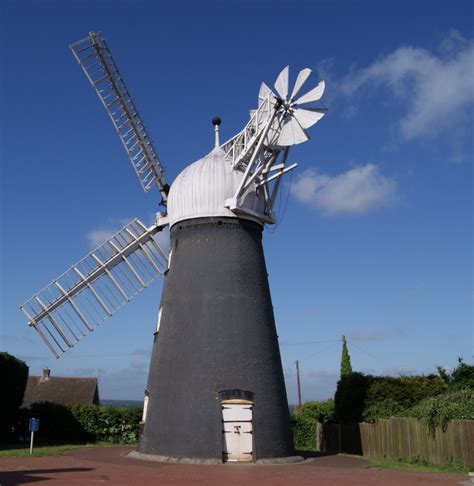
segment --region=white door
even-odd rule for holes
[[[252,433],[252,402],[244,400],[224,400],[222,404],[223,432],[223,455],[224,461],[235,462],[247,462],[252,461],[253,444]]]

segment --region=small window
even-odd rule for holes
[[[154,333],[156,335],[159,331],[161,323],[162,313],[162,307],[160,306],[158,313],[157,320],[156,329]]]
[[[149,400],[149,394],[148,390],[145,390],[144,402],[143,409],[142,419],[142,423],[145,423],[146,419],[147,412]]]

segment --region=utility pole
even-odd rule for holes
[[[297,413],[299,414],[301,410],[302,406],[301,393],[300,372],[299,371],[299,362],[297,359],[295,363],[296,365],[297,385],[298,398]]]

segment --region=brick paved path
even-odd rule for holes
[[[131,459],[124,455],[131,447],[115,447],[82,448],[68,452],[64,456],[11,458],[0,458],[0,485],[4,486],[37,483],[44,485],[95,485],[106,484],[122,486],[137,485],[181,486],[185,485],[266,486],[330,486],[370,486],[374,485],[393,486],[414,485],[418,486],[459,485],[466,481],[468,475],[439,473],[425,473],[408,471],[368,469],[368,461],[354,457],[338,455],[314,457],[300,464],[284,465],[193,465],[169,464]]]

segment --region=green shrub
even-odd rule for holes
[[[367,393],[370,381],[373,377],[369,375],[365,375],[358,372],[353,372],[342,377],[338,382],[335,397],[335,413],[338,421],[343,422],[360,422],[364,411]]]
[[[86,433],[91,436],[97,441],[115,443],[132,443],[137,441],[141,416],[141,408],[124,408],[111,406],[99,407],[91,405],[89,406],[75,406],[71,407],[71,412],[75,419],[79,422]]]
[[[34,417],[40,420],[39,430],[37,435],[38,439],[46,439],[57,442],[65,441],[70,442],[79,442],[93,440],[93,437],[88,434],[74,416],[70,408],[66,406],[47,402],[34,402],[24,413],[23,433],[27,434],[29,418]]]
[[[16,427],[18,418],[18,410],[22,403],[28,377],[28,367],[25,362],[20,360],[6,352],[0,352],[0,380],[3,392],[0,402],[0,440],[6,441],[10,439],[12,434],[12,429]]]
[[[434,375],[427,376],[383,377],[372,377],[368,389],[363,413],[362,417],[364,421],[372,422],[380,418],[389,418],[415,405],[425,398],[438,395],[446,391],[446,385],[440,378]]]
[[[463,358],[458,358],[458,366],[453,369],[451,373],[447,372],[443,367],[437,367],[438,371],[441,378],[447,384],[448,388],[454,390],[467,388],[474,389],[474,366],[464,363]]]
[[[380,418],[389,418],[393,416],[397,416],[404,411],[404,407],[400,403],[390,398],[373,403],[366,407],[363,413],[363,422],[373,422]]]
[[[415,405],[425,398],[438,395],[446,391],[448,385],[438,376],[433,375],[425,376],[405,376],[397,377],[364,375],[360,373],[352,373],[345,376],[338,382],[335,398],[336,417],[342,422],[358,422],[365,421],[372,422],[380,418],[389,418]]]
[[[445,430],[449,421],[457,419],[460,420],[474,420],[474,389],[465,389],[463,390],[458,390],[446,393],[442,395],[426,399],[410,409],[404,411],[401,415],[408,417],[413,417],[422,420],[428,424],[431,432],[434,434],[436,426],[440,426]]]
[[[292,413],[290,419],[295,447],[302,450],[307,449],[316,450],[316,427],[318,422],[323,423],[331,422],[335,420],[334,400],[327,400],[325,401],[317,401],[307,402],[303,405],[299,414]]]
[[[334,400],[332,399],[322,401],[314,401],[306,402],[302,407],[300,413],[301,417],[307,417],[314,420],[316,422],[324,423],[331,422],[335,422],[335,415]]]
[[[66,406],[45,402],[34,403],[28,410],[23,410],[23,434],[27,429],[27,422],[30,417],[40,418],[40,427],[38,438],[62,442],[82,442],[86,441],[95,442],[124,443],[133,443],[137,441],[141,416],[141,408],[125,408],[109,406],[83,405]]]
[[[297,450],[316,450],[316,421],[310,417],[299,415],[292,413],[290,416],[290,421],[292,429],[294,445]]]

